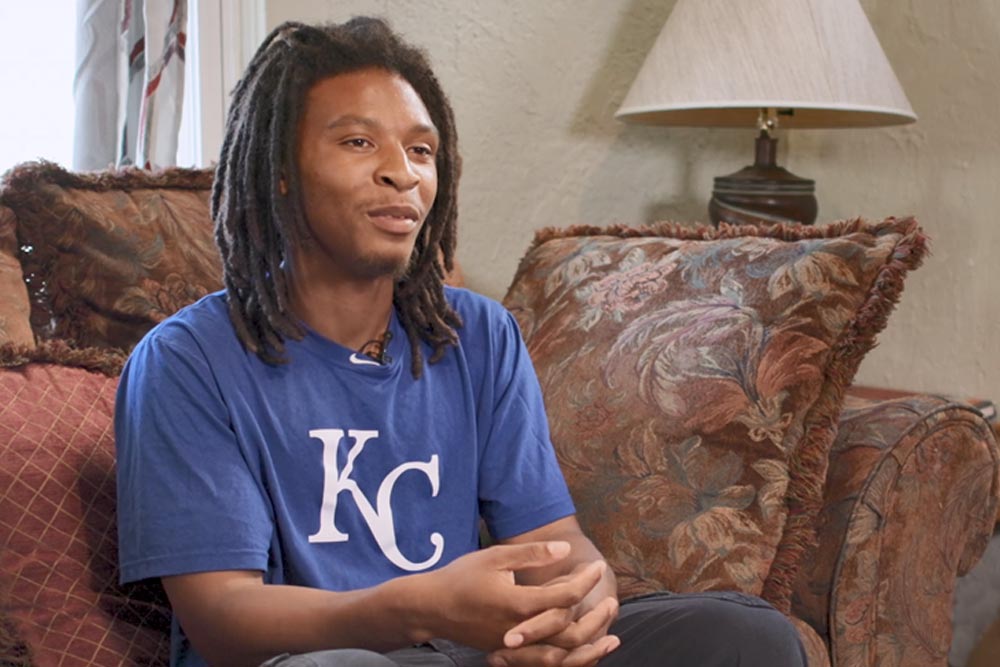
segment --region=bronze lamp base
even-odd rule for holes
[[[814,223],[819,208],[814,193],[814,180],[797,177],[775,163],[777,141],[763,129],[755,142],[755,163],[729,175],[715,178],[713,194],[709,206],[709,213],[712,223],[717,226],[721,222],[733,224]]]

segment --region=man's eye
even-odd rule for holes
[[[369,146],[372,144],[367,139],[361,138],[352,138],[345,141],[343,144],[358,148],[364,148]]]
[[[420,155],[428,157],[434,157],[434,152],[429,146],[419,145],[412,147],[413,151]]]

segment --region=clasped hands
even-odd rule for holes
[[[469,645],[486,650],[490,667],[591,667],[620,644],[618,637],[606,633],[617,615],[618,604],[612,587],[605,578],[607,565],[602,559],[578,564],[568,573],[536,585],[518,584],[514,574],[555,565],[570,554],[570,544],[558,541],[496,546],[460,558],[439,571],[447,587],[440,601],[450,617],[450,634]]]

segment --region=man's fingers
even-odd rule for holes
[[[546,608],[561,607],[567,608],[577,605],[600,582],[607,567],[604,561],[598,560],[556,582],[551,582],[535,588],[536,594],[536,603],[540,605],[542,609]]]
[[[533,542],[521,544],[499,545],[491,547],[484,552],[489,554],[493,564],[497,569],[518,570],[546,566],[561,560],[569,555],[571,547],[569,543],[564,541],[551,541],[547,542]]]
[[[533,644],[511,649],[501,649],[490,653],[487,657],[487,663],[492,667],[535,667],[539,665],[561,665],[564,658],[568,655],[568,651],[554,646],[542,644]]]
[[[563,648],[570,649],[589,643],[593,643],[606,634],[608,628],[616,616],[618,609],[618,602],[613,596],[603,600],[587,613],[558,633],[545,638],[546,642]]]
[[[572,609],[562,608],[549,609],[517,625],[504,635],[504,645],[509,648],[535,643],[543,640],[547,643],[569,650],[585,643],[589,643],[604,635],[617,613],[618,603],[615,598],[609,597],[601,601],[592,609],[574,621]]]
[[[607,567],[603,560],[598,560],[545,584],[532,586],[526,585],[517,587],[515,608],[522,619],[533,617],[549,609],[575,607],[600,582]],[[486,562],[498,570],[520,570],[545,565],[545,558],[554,563],[568,554],[569,543],[554,541],[490,547]],[[515,563],[529,563],[526,565],[515,565]]]
[[[504,645],[509,648],[514,648],[527,644],[532,644],[540,640],[566,631],[574,620],[572,608],[552,608],[544,611],[512,628],[504,636]]]
[[[606,635],[593,644],[586,644],[570,652],[562,662],[560,667],[590,667],[595,664],[601,659],[616,649],[620,644],[620,640],[617,636],[611,635]]]
[[[494,651],[488,655],[487,662],[492,667],[535,667],[539,665],[557,665],[561,667],[591,667],[619,646],[621,642],[617,636],[605,635],[592,644],[585,644],[570,651],[548,644],[533,644],[511,649],[507,648]]]

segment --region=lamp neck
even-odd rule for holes
[[[755,141],[755,156],[754,167],[776,167],[777,139],[770,136],[766,129],[762,129]]]

